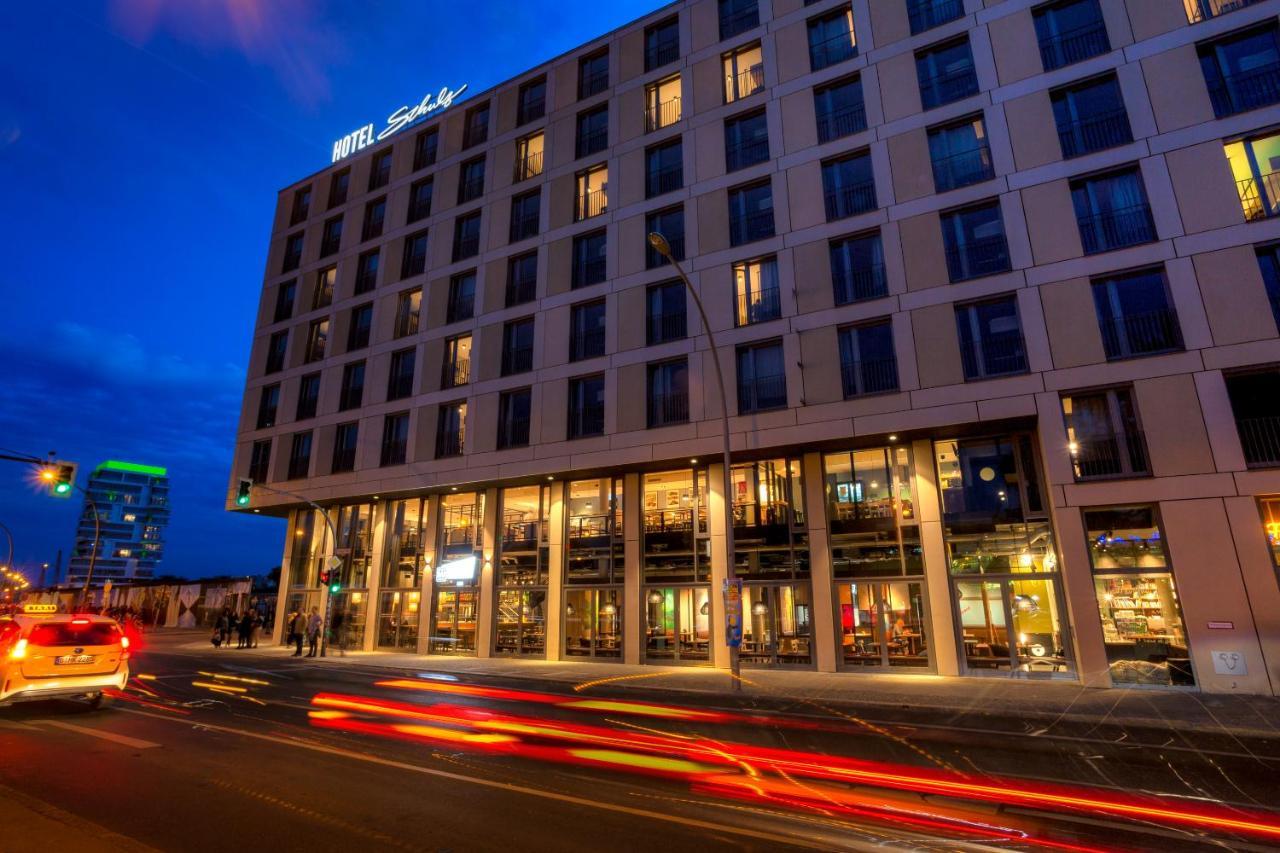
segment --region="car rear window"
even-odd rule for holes
[[[27,641],[33,646],[93,646],[110,645],[118,642],[120,634],[116,626],[108,623],[92,623],[85,625],[76,625],[64,622],[37,625],[33,628]]]

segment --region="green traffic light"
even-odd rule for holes
[[[237,505],[241,506],[245,506],[249,505],[250,501],[250,497],[246,493],[241,495],[237,496],[236,501]]]
[[[330,585],[329,590],[332,594],[336,594],[341,590],[340,584],[336,583]]]
[[[60,482],[55,485],[54,490],[56,494],[61,495],[68,494],[71,490],[71,484],[64,482]]]

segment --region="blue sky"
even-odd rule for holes
[[[172,480],[172,518],[162,570],[183,575],[259,573],[279,563],[282,521],[223,512],[234,434],[277,189],[327,165],[332,140],[444,86],[468,83],[470,96],[662,5],[658,2],[559,0],[468,3],[304,2],[300,0],[123,0],[69,3],[11,4],[0,14],[0,325],[0,448],[40,455],[52,450],[87,469],[110,458],[167,466]],[[17,563],[37,564],[71,548],[78,503],[46,498],[28,486],[21,466],[0,462],[0,521],[14,531]]]

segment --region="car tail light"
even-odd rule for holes
[[[10,659],[17,660],[23,659],[26,657],[28,642],[26,638],[19,638],[14,644],[10,651],[9,655]]]
[[[126,636],[122,635],[120,638],[121,648],[127,650],[130,645],[130,639]]]
[[[71,625],[79,626],[90,625],[90,619],[83,617],[75,617],[70,622]]]

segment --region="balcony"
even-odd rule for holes
[[[736,246],[741,245],[774,236],[774,223],[773,210],[770,208],[738,216],[731,216],[730,223],[730,246]]]
[[[670,425],[687,423],[689,418],[689,410],[687,393],[669,393],[667,394],[651,394],[648,403],[648,426],[652,428]]]
[[[533,361],[533,348],[531,344],[523,346],[505,348],[502,355],[501,372],[503,376],[526,372],[532,369]]]
[[[1237,181],[1238,191],[1246,221],[1255,221],[1271,217],[1280,213],[1280,171]]]
[[[828,222],[845,218],[875,209],[877,205],[874,181],[869,181],[858,184],[835,188],[824,193],[825,212]]]
[[[1144,437],[1140,431],[1132,430],[1123,434],[1105,433],[1079,437],[1068,445],[1075,479],[1079,481],[1149,475],[1150,471]]]
[[[516,160],[514,168],[513,181],[517,183],[542,174],[543,168],[543,151],[529,152],[522,158]]]
[[[545,93],[539,97],[523,101],[518,105],[517,116],[517,127],[543,117],[545,113],[546,98]]]
[[[762,288],[750,293],[739,293],[736,299],[735,324],[739,327],[778,319],[781,315],[780,288],[776,286]]]
[[[719,21],[720,39],[724,40],[751,29],[759,25],[759,17],[758,6],[753,2],[749,7],[730,12],[726,14],[721,14]]]
[[[474,292],[452,296],[447,307],[446,318],[446,323],[453,323],[472,318],[474,314]],[[416,330],[416,314],[415,316],[415,332]]]
[[[505,291],[505,303],[508,307],[533,301],[536,297],[536,277],[526,279],[515,279],[508,282]]]
[[[606,336],[604,328],[592,328],[572,333],[570,341],[570,361],[579,361],[605,355]]]
[[[569,414],[568,435],[570,439],[599,435],[603,435],[605,415],[604,406],[592,406],[572,409]]]
[[[817,71],[846,60],[854,58],[857,54],[857,48],[851,32],[843,32],[816,44],[810,43],[809,48],[812,71]]]
[[[860,103],[839,108],[825,114],[817,116],[817,131],[819,142],[822,143],[863,131],[867,126],[864,104]]]
[[[687,315],[683,313],[655,314],[650,312],[647,316],[647,344],[651,346],[669,341],[684,339],[687,335]]]
[[[909,6],[908,15],[911,35],[915,35],[961,17],[964,13],[963,0],[918,0]]]
[[[1001,234],[993,237],[974,240],[959,246],[948,248],[946,254],[947,264],[950,280],[956,282],[1000,273],[1010,270],[1010,260],[1005,236]]]
[[[645,57],[645,71],[650,71],[678,60],[680,55],[679,46],[679,36],[677,31],[674,35],[661,38],[654,44],[646,46]]]
[[[1219,118],[1259,108],[1280,102],[1280,63],[1273,63],[1260,68],[1234,74],[1222,74],[1207,86],[1215,114]]]
[[[461,235],[454,240],[452,257],[453,261],[458,261],[479,254],[479,235]]]
[[[1280,417],[1274,416],[1237,419],[1236,423],[1246,463],[1250,467],[1270,467],[1280,465]]]
[[[588,191],[584,196],[580,195],[577,202],[576,219],[579,221],[603,214],[607,211],[607,199],[606,190],[602,189]]]
[[[1064,159],[1069,159],[1093,152],[1128,144],[1133,141],[1131,130],[1126,110],[1122,107],[1111,111],[1089,116],[1064,125],[1059,125],[1058,134]]]
[[[497,439],[497,450],[527,446],[529,442],[529,434],[530,420],[529,416],[508,418],[505,422],[500,424]]]
[[[740,382],[738,390],[739,400],[739,413],[744,414],[772,409],[783,408],[787,405],[785,375],[758,376],[752,381],[744,383]]]
[[[651,198],[680,189],[683,181],[683,168],[682,163],[675,163],[658,169],[649,171],[646,177],[646,198]]]
[[[604,281],[606,277],[606,258],[596,257],[585,260],[574,259],[572,267],[572,290],[592,285]]]
[[[442,388],[449,388],[463,386],[469,384],[470,368],[469,357],[452,363],[445,363],[442,379]]]
[[[540,218],[539,213],[535,212],[512,219],[509,230],[509,242],[513,243],[536,236],[539,231]]]
[[[922,104],[924,109],[929,109],[976,94],[979,90],[978,81],[972,64],[954,71],[940,73],[919,81]]]
[[[1099,253],[1151,242],[1156,239],[1155,229],[1148,204],[1146,203],[1097,213],[1078,218],[1080,234],[1085,254]]]
[[[645,132],[652,132],[679,122],[682,116],[681,107],[681,98],[675,97],[658,104],[647,106],[645,116]]]
[[[740,142],[726,146],[726,171],[731,172],[769,160],[769,145],[767,135],[760,138]]]
[[[1153,311],[1131,314],[1118,318],[1113,317],[1100,321],[1100,328],[1106,353],[1109,360],[1177,351],[1184,349],[1176,314],[1170,309],[1161,309]]]
[[[833,286],[836,305],[842,305],[864,300],[885,297],[888,292],[884,266],[881,262],[853,268],[833,268]]]
[[[962,363],[966,379],[979,379],[1027,372],[1027,366],[1024,341],[1020,332],[1006,332],[1002,333],[984,335],[980,340],[961,344]]]
[[[1194,24],[1247,7],[1262,0],[1184,0],[1184,6],[1189,24]]]
[[[470,177],[461,182],[459,189],[459,205],[474,199],[478,198],[483,194],[484,184],[484,177],[482,173],[481,175]]]
[[[1099,20],[1040,41],[1039,48],[1044,69],[1048,71],[1078,62],[1107,52],[1110,48],[1104,21]]]
[[[436,437],[435,450],[435,458],[443,458],[461,455],[463,451],[463,436],[460,431],[446,430],[438,433]],[[455,532],[446,530],[446,535]]]
[[[727,99],[728,103],[748,97],[764,88],[764,67],[762,63],[757,64],[736,73],[733,78],[733,91]]]
[[[894,391],[898,390],[898,375],[896,358],[861,360],[842,364],[841,369],[843,392],[846,398]]]
[[[579,84],[579,99],[584,99],[604,91],[608,88],[608,81],[609,75],[607,66],[590,71],[581,74]]]
[[[940,193],[992,179],[994,174],[990,151],[986,144],[975,148],[958,152],[932,161],[932,168],[936,191]]]
[[[608,145],[608,129],[606,125],[583,132],[579,131],[575,145],[575,158],[582,158],[606,149]]]

